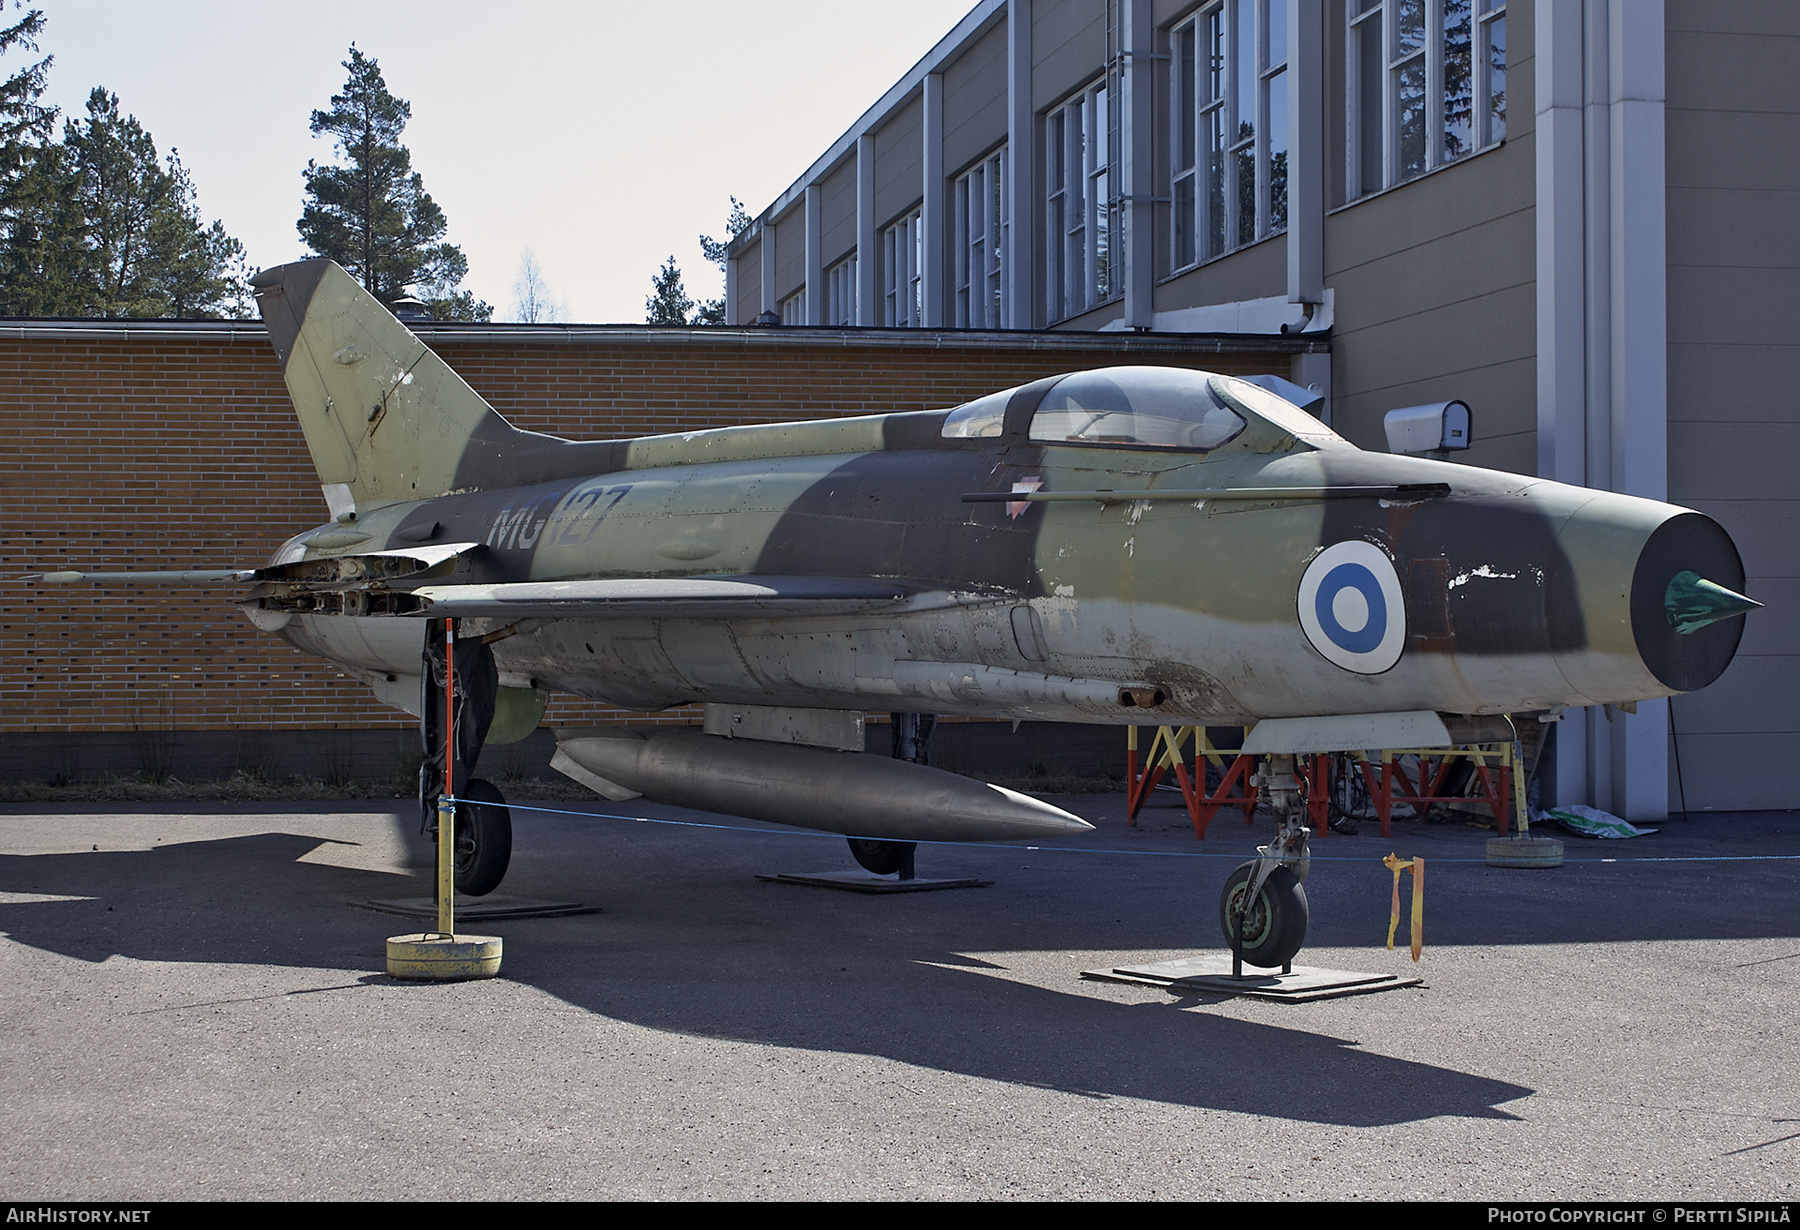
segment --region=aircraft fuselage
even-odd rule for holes
[[[943,411],[700,432],[580,448],[612,465],[603,473],[388,505],[359,518],[355,547],[311,548],[302,534],[280,558],[476,542],[446,584],[465,586],[593,579],[756,576],[894,579],[910,596],[886,609],[850,613],[525,619],[493,648],[505,681],[646,710],[696,701],[818,708],[921,710],[947,714],[1103,723],[1240,723],[1268,717],[1414,710],[1483,715],[1640,700],[1705,686],[1731,660],[1741,620],[1677,635],[1662,608],[1669,577],[1686,569],[1737,590],[1743,571],[1727,536],[1708,518],[1673,506],[1462,465],[1363,452],[1325,433],[1309,442],[1252,415],[1248,430],[1206,453],[1034,442],[1017,421],[998,438],[946,438]],[[292,643],[359,671],[418,677],[419,621],[353,619],[302,613],[283,632]],[[1383,494],[1245,498],[1241,492],[1403,488]],[[1017,494],[1019,502],[967,502],[966,494]],[[342,524],[312,532],[341,542]],[[1223,494],[1169,499],[1162,492]]]

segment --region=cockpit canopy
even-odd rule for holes
[[[1069,374],[1048,390],[1032,419],[1028,435],[1033,442],[1127,446],[1142,448],[1208,451],[1230,440],[1245,428],[1245,421],[1212,387],[1218,378],[1180,369],[1155,368],[1117,368]]]
[[[1132,366],[1099,369],[1063,376],[1044,393],[1031,417],[1027,438],[1036,443],[1205,452],[1225,444],[1243,432],[1250,418],[1260,418],[1313,445],[1345,443],[1319,420],[1259,386],[1237,378],[1182,368]],[[950,412],[941,431],[945,438],[999,438],[1004,432],[1006,411],[1016,390],[1005,390],[964,404]]]

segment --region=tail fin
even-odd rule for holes
[[[515,429],[337,264],[325,259],[311,259],[265,270],[252,279],[258,305],[282,363],[284,376],[334,520],[353,520],[359,510],[438,495],[470,485],[467,472],[485,459],[547,438]]]

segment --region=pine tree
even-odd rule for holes
[[[685,292],[680,271],[674,256],[670,255],[658,275],[653,278],[652,293],[646,300],[647,323],[654,325],[685,325],[689,323],[688,314],[695,306],[694,301]]]
[[[0,315],[50,317],[90,315],[94,296],[85,276],[89,265],[86,248],[84,218],[66,203],[74,185],[66,148],[51,144],[32,151],[17,174],[0,189],[4,202],[4,236],[0,240]]]
[[[202,227],[191,177],[172,147],[167,160],[172,209],[165,210],[152,231],[152,243],[160,258],[155,274],[168,308],[163,314],[175,317],[214,317],[250,318],[255,302],[248,283],[251,270],[242,243],[227,233],[218,219]]]
[[[336,260],[379,300],[389,305],[413,292],[437,319],[490,320],[492,308],[456,286],[467,275],[468,261],[459,248],[443,241],[448,227],[442,210],[424,190],[422,176],[411,169],[410,152],[399,141],[412,112],[409,103],[390,94],[376,61],[352,45],[344,66],[350,73],[343,92],[332,97],[330,110],[311,113],[313,136],[330,135],[346,165],[309,164],[305,174],[307,198],[297,229],[313,253]]]
[[[242,246],[216,221],[207,227],[200,219],[191,178],[174,150],[165,167],[159,160],[154,141],[134,116],[120,114],[118,96],[100,87],[90,93],[85,120],[68,124],[63,143],[67,209],[83,221],[82,267],[78,279],[87,292],[84,314],[118,317],[246,315],[249,301],[245,277],[248,271]]]
[[[57,111],[39,103],[53,58],[47,57],[10,73],[0,84],[0,315],[54,315],[79,313],[81,295],[70,294],[74,261],[79,258],[80,226],[61,206],[62,177],[59,149],[49,141]],[[40,11],[31,10],[19,21],[0,31],[0,56],[17,49],[34,51],[46,20]]]
[[[11,314],[45,316],[164,317],[245,316],[249,314],[248,268],[242,246],[216,221],[207,226],[199,216],[191,177],[172,150],[166,166],[160,160],[153,140],[134,117],[120,114],[118,97],[101,87],[91,92],[83,119],[66,124],[62,143],[35,149],[6,191],[10,207],[4,251],[0,253],[0,308]]]
[[[39,103],[53,58],[46,58],[17,70],[0,82],[0,177],[9,180],[18,173],[31,152],[47,143],[56,117],[56,111]],[[0,31],[0,56],[16,47],[32,51],[37,51],[36,39],[46,22],[41,11],[31,10],[18,22]]]
[[[51,60],[47,57],[0,80],[0,313],[33,316],[248,316],[248,270],[242,246],[215,221],[208,226],[200,218],[190,175],[172,150],[166,168],[159,160],[154,141],[133,116],[120,116],[118,97],[99,87],[90,94],[84,119],[67,123],[60,144],[48,140],[57,113],[39,103]],[[19,46],[33,50],[44,21],[35,10],[0,34],[0,55]]]
[[[727,224],[728,235],[723,239],[715,239],[703,234],[698,237],[704,258],[716,264],[722,275],[727,270],[729,244],[753,222],[741,202],[732,195]],[[701,302],[692,322],[697,325],[724,325],[726,316],[726,303],[722,294],[719,298]]]

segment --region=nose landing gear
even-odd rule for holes
[[[1305,941],[1310,914],[1303,886],[1309,867],[1308,839],[1312,831],[1300,821],[1305,813],[1292,755],[1273,755],[1253,783],[1263,788],[1276,814],[1279,827],[1274,841],[1259,848],[1259,857],[1238,867],[1227,881],[1220,899],[1220,924],[1233,953],[1233,975],[1239,976],[1242,964],[1287,970]]]

